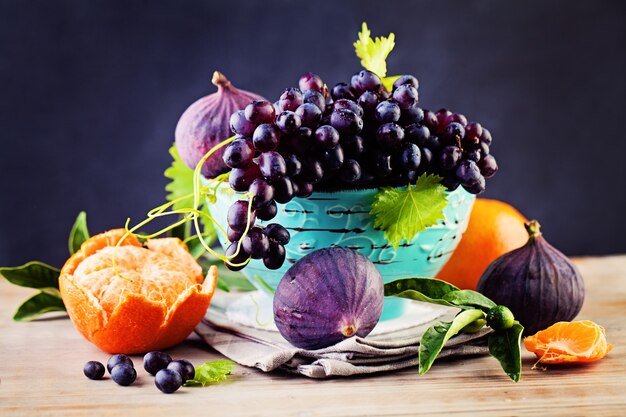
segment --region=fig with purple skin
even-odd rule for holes
[[[306,349],[318,349],[330,346],[354,335],[365,337],[371,332],[378,322],[382,312],[384,296],[383,282],[380,274],[372,262],[364,256],[351,249],[339,247],[331,247],[318,250],[306,255],[289,268],[278,285],[274,297],[274,321],[282,336],[294,346]]]
[[[181,158],[189,168],[194,169],[205,154],[215,146],[232,136],[231,127],[231,114],[243,109],[253,100],[263,100],[259,95],[235,88],[231,83],[222,73],[215,71],[211,82],[218,88],[217,92],[201,98],[189,106],[182,115],[176,127],[175,134],[175,144]],[[201,174],[208,178],[213,178],[229,170],[222,158],[226,148],[220,148],[202,165]],[[239,129],[250,130],[250,136],[256,125],[241,115],[239,122]]]

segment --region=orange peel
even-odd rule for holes
[[[105,352],[133,354],[168,348],[179,343],[189,335],[205,314],[209,306],[217,284],[217,267],[211,266],[205,280],[200,266],[190,254],[185,244],[177,238],[148,239],[144,247],[138,240],[123,229],[116,229],[92,237],[83,243],[78,251],[69,258],[61,270],[59,281],[61,294],[69,315],[76,329],[88,340]]]

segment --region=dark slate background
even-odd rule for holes
[[[360,67],[351,46],[364,19],[376,35],[397,34],[396,48],[387,62],[391,73],[413,73],[419,77],[422,107],[436,109],[444,106],[463,113],[489,127],[496,141],[492,149],[501,167],[484,196],[513,203],[524,215],[541,220],[547,239],[569,255],[626,253],[624,158],[626,154],[626,3],[618,1],[363,1],[115,1],[16,1],[0,0],[0,265],[16,265],[34,258],[60,265],[66,256],[67,233],[78,211],[86,209],[92,232],[120,226],[128,216],[140,221],[148,210],[165,200],[163,171],[171,161],[167,152],[179,116],[196,98],[214,91],[209,80],[214,69],[220,69],[238,86],[275,99],[285,87],[296,85],[301,72],[317,71],[329,84],[347,80]]]

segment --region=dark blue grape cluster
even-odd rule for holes
[[[249,192],[250,200],[237,202],[229,209],[227,237],[231,243],[225,254],[231,258],[226,265],[233,270],[242,269],[249,258],[262,259],[267,269],[281,268],[285,258],[284,245],[289,242],[289,232],[276,223],[264,228],[254,225],[257,218],[266,221],[273,219],[278,211],[277,203],[285,204],[295,197],[307,198],[314,191],[331,191],[388,186],[399,186],[414,183],[420,174],[429,173],[440,175],[447,190],[455,190],[460,184],[470,193],[478,194],[485,190],[485,178],[490,178],[497,170],[495,159],[490,155],[491,135],[478,123],[468,123],[465,116],[444,110],[433,113],[418,106],[418,81],[413,75],[404,75],[396,79],[390,92],[375,73],[364,69],[352,76],[350,83],[338,83],[330,90],[317,74],[307,73],[300,78],[298,88],[287,88],[275,103],[259,100],[253,101],[244,109],[233,114],[230,120],[231,130],[238,136],[225,150],[223,160],[231,169],[229,184],[235,192]]]

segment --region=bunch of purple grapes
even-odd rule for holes
[[[237,138],[226,148],[223,159],[231,169],[229,184],[235,192],[248,192],[252,201],[238,201],[229,210],[227,235],[231,244],[226,252],[227,256],[236,255],[226,265],[233,270],[241,269],[248,258],[262,259],[268,269],[279,269],[285,259],[285,245],[290,241],[289,231],[274,222],[264,228],[254,225],[257,218],[267,222],[276,216],[278,203],[286,204],[294,197],[309,197],[315,190],[322,191],[404,185],[415,182],[421,173],[433,173],[442,176],[442,182],[450,191],[462,186],[471,193],[477,194],[485,190],[485,178],[490,178],[497,170],[495,159],[490,154],[491,135],[478,123],[468,123],[466,117],[443,109],[433,113],[418,106],[418,81],[413,75],[404,75],[395,80],[391,93],[385,89],[380,78],[372,72],[363,70],[352,76],[350,83],[339,83],[330,90],[318,75],[307,73],[299,79],[299,88],[287,88],[274,104],[258,99],[231,116],[230,125]]]

